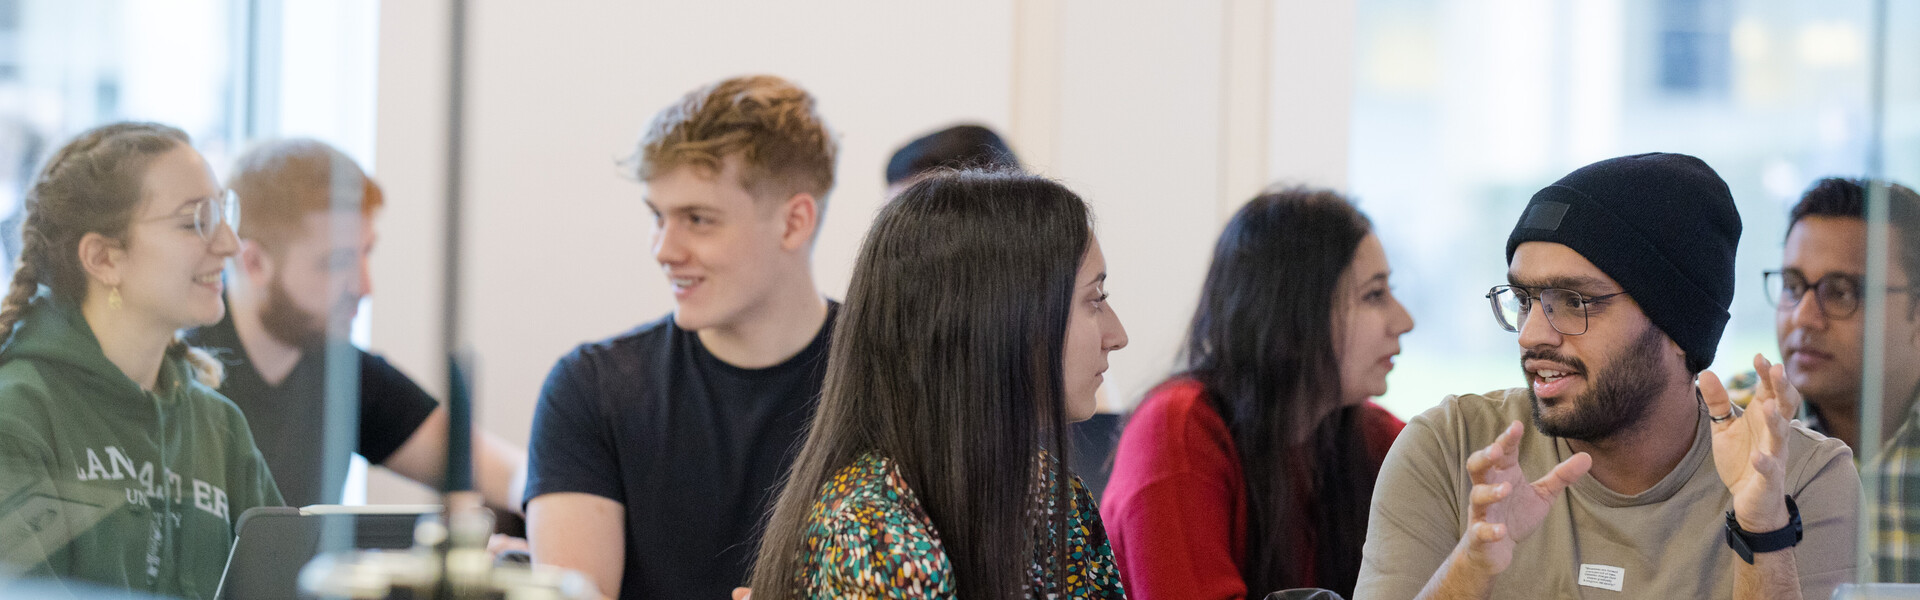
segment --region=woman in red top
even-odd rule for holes
[[[1139,600],[1260,597],[1283,588],[1320,587],[1351,596],[1358,571],[1374,481],[1381,461],[1403,423],[1368,399],[1384,393],[1401,335],[1413,329],[1412,319],[1391,293],[1386,255],[1369,222],[1346,198],[1329,190],[1290,188],[1267,191],[1244,206],[1222,232],[1187,338],[1184,370],[1150,392],[1130,419],[1119,443],[1114,468],[1101,511],[1129,595]]]

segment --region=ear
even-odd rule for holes
[[[782,232],[781,245],[783,249],[791,251],[800,249],[810,244],[817,232],[819,222],[818,203],[813,195],[804,192],[795,194],[786,200],[781,209],[781,214],[784,227]]]
[[[239,253],[235,259],[236,264],[243,277],[250,282],[265,282],[271,279],[273,266],[273,257],[257,242],[250,240],[241,240]]]
[[[1675,361],[1684,367],[1688,361],[1688,356],[1684,349],[1680,347],[1676,341],[1663,333],[1663,337],[1665,345],[1669,353],[1673,356]]]
[[[120,271],[126,260],[126,251],[122,242],[96,232],[91,232],[84,235],[77,248],[79,262],[90,278],[110,287],[118,286],[122,280]]]

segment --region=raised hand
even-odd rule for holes
[[[1799,394],[1786,380],[1784,366],[1772,364],[1756,353],[1754,365],[1760,381],[1745,411],[1737,415],[1718,376],[1709,371],[1700,373],[1698,386],[1712,422],[1713,455],[1717,473],[1732,494],[1735,516],[1743,530],[1756,533],[1775,531],[1788,525],[1789,517],[1785,504],[1785,468],[1788,458],[1786,438],[1791,417],[1797,414],[1801,402]]]
[[[1592,459],[1586,452],[1578,453],[1559,464],[1538,480],[1528,483],[1517,461],[1522,425],[1516,420],[1490,445],[1470,455],[1466,464],[1472,482],[1470,520],[1467,533],[1463,541],[1467,558],[1492,575],[1502,572],[1510,565],[1515,544],[1529,536],[1543,521],[1554,500],[1570,485],[1585,475],[1591,467]]]

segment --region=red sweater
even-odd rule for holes
[[[1136,600],[1186,599],[1243,599],[1249,594],[1238,568],[1245,556],[1247,523],[1244,481],[1235,446],[1222,417],[1212,408],[1199,382],[1183,378],[1164,383],[1149,394],[1129,420],[1119,441],[1114,468],[1100,509],[1127,593]],[[1376,468],[1405,424],[1371,401],[1364,406],[1361,428]],[[1302,543],[1294,549],[1297,559],[1311,566],[1313,547]],[[1278,590],[1257,590],[1261,596]]]

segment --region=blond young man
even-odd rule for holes
[[[345,479],[325,477],[324,423],[327,338],[347,333],[329,330],[329,315],[339,310],[351,315],[372,289],[368,258],[376,239],[373,218],[385,202],[380,188],[350,157],[325,143],[309,139],[264,141],[237,159],[230,183],[248,220],[243,222],[226,317],[216,324],[194,330],[189,341],[214,353],[224,363],[226,375],[218,390],[240,407],[287,502],[295,506],[340,503]],[[378,355],[355,349],[359,369],[357,453],[416,482],[437,487],[445,474],[449,412],[413,381]],[[519,510],[518,490],[511,483],[524,468],[525,452],[492,434],[474,432],[475,482],[489,506],[502,510]],[[342,219],[356,219],[357,239],[336,239],[333,225]]]
[[[645,186],[645,200],[654,216],[652,255],[672,287],[676,310],[670,315],[610,339],[582,345],[557,363],[543,388],[534,419],[527,497],[528,529],[535,562],[584,571],[607,598],[723,598],[744,580],[755,555],[760,523],[811,419],[813,400],[820,391],[835,307],[816,288],[810,263],[811,249],[834,177],[835,142],[806,91],[775,76],[731,78],[693,91],[655,116],[632,161],[633,173]]]

